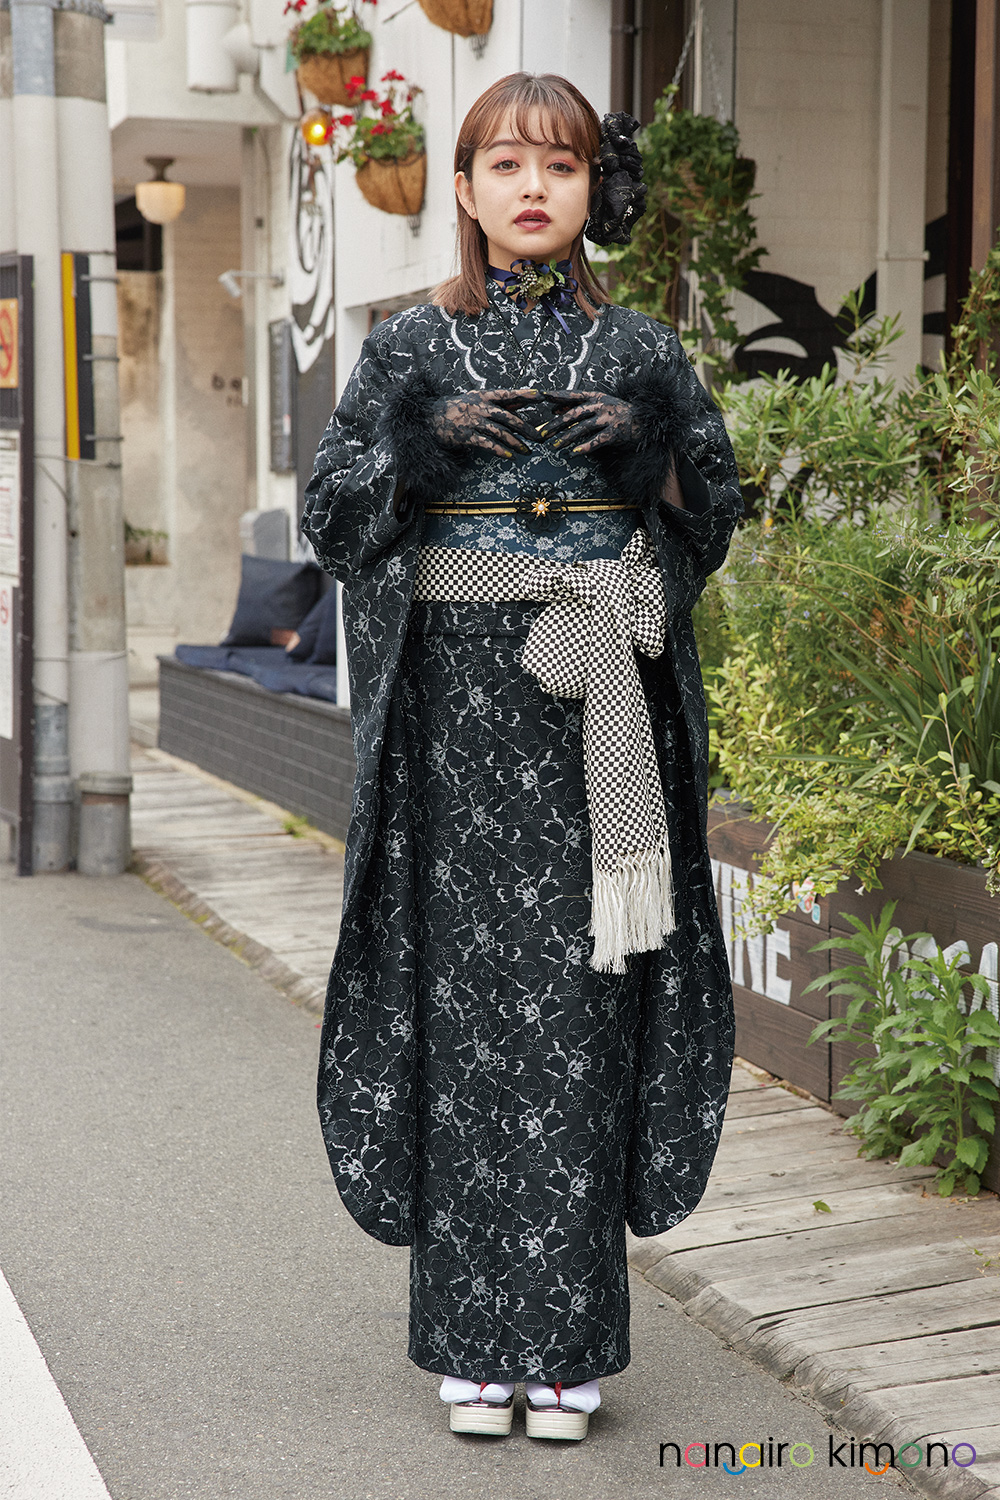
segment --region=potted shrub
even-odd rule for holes
[[[386,86],[380,97],[375,89],[366,88],[361,77],[351,80],[351,102],[362,106],[362,113],[341,115],[336,121],[336,161],[350,159],[357,169],[356,178],[360,190],[367,201],[384,212],[412,216],[418,214],[423,204],[426,179],[426,159],[423,130],[413,117],[413,102],[420,89],[407,84],[403,75],[391,69],[380,81]]]
[[[740,153],[740,138],[735,126],[673,105],[677,87],[670,84],[655,104],[654,118],[638,135],[648,193],[647,211],[635,226],[630,244],[610,247],[603,252],[603,263],[612,273],[611,296],[615,301],[675,326],[682,320],[683,282],[692,271],[697,278],[701,311],[707,316],[709,335],[706,339],[700,317],[692,318],[681,339],[692,353],[730,379],[735,375],[729,356],[739,337],[732,309],[732,294],[741,288],[766,252],[758,242],[751,204],[754,195],[755,163]]]
[[[493,0],[419,0],[422,9],[429,19],[440,28],[463,37],[483,36],[489,31],[492,23]]]
[[[351,102],[350,80],[360,78],[363,86],[366,79],[371,38],[354,9],[339,8],[328,0],[320,0],[315,14],[295,25],[289,37],[290,52],[295,61],[298,83],[322,103],[329,105],[345,105]],[[306,8],[307,0],[288,0],[284,11],[299,14]],[[362,0],[362,3],[375,4],[377,0]]]

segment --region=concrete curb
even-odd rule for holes
[[[165,897],[216,941],[225,946],[269,983],[307,1011],[322,1017],[326,991],[277,958],[267,947],[223,920],[204,900],[180,881],[167,865],[140,852],[135,854],[130,868],[152,888]]]

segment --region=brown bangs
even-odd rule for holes
[[[456,146],[454,169],[470,178],[474,152],[489,145],[503,121],[510,116],[517,137],[529,144],[548,145],[571,151],[580,159],[591,163],[591,195],[599,183],[600,121],[591,104],[573,84],[558,75],[521,73],[499,79],[474,103],[460,129]],[[457,274],[441,284],[433,293],[433,301],[453,315],[460,311],[473,316],[488,307],[486,288],[488,257],[486,237],[478,223],[468,215],[459,200],[457,206]],[[583,251],[583,229],[572,244],[573,274],[580,285],[575,300],[593,318],[596,306],[610,300],[598,283]]]

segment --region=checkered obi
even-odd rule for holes
[[[592,839],[593,888],[590,932],[595,941],[590,965],[597,970],[624,973],[626,955],[659,948],[674,926],[670,852],[662,788],[647,703],[638,671],[634,647],[653,659],[663,652],[666,636],[666,604],[659,568],[648,534],[640,527],[619,558],[560,564],[526,553],[501,553],[426,545],[419,551],[414,598],[421,601],[479,602],[530,599],[549,603],[531,625],[521,662],[547,692],[583,700],[584,769]]]

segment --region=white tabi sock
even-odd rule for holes
[[[600,1404],[599,1382],[597,1379],[579,1385],[561,1387],[561,1407],[587,1413],[593,1412]],[[553,1386],[529,1382],[526,1386],[527,1397],[535,1407],[554,1407],[560,1404]]]
[[[444,1377],[439,1392],[440,1399],[448,1403],[456,1403],[482,1400],[497,1404],[503,1404],[513,1395],[515,1387],[514,1383],[488,1383],[481,1391],[480,1382],[466,1380],[455,1377]]]

